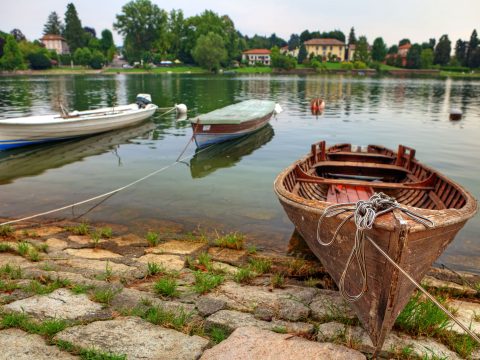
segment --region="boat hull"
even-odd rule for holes
[[[351,144],[339,144],[326,149],[324,142],[311,145],[311,153],[296,162],[279,174],[274,183],[274,190],[287,215],[338,286],[352,251],[356,230],[354,220],[346,221],[333,243],[326,247],[318,241],[317,228],[320,219],[328,207],[335,204],[354,203],[361,199],[359,189],[341,189],[347,186],[363,186],[363,192],[369,187],[373,192],[387,191],[406,209],[431,221],[433,225],[427,227],[397,209],[377,217],[372,229],[365,231],[365,261],[367,277],[367,288],[364,294],[351,305],[375,346],[378,353],[381,349],[386,336],[413,293],[415,286],[372,244],[374,243],[419,283],[421,280],[463,226],[477,212],[477,202],[469,192],[450,179],[414,159],[415,150],[401,146],[397,153],[380,146],[370,145],[367,152],[351,151]],[[354,258],[345,273],[344,289],[351,296],[361,293],[363,286],[360,267]],[[323,242],[330,242],[339,227],[351,211],[324,218],[318,232]],[[367,175],[381,176],[387,180],[366,181],[354,176],[371,177]],[[407,175],[396,174],[402,168]],[[335,197],[331,197],[332,185]]]
[[[77,115],[65,119],[57,115],[43,116],[28,118],[12,119],[0,121],[0,150],[5,150],[13,148],[36,144],[92,135],[135,125],[143,121],[153,115],[158,107],[152,104],[143,109],[135,109],[135,104],[115,108],[100,109],[89,112],[78,112]]]
[[[199,148],[207,146],[212,144],[219,143],[241,137],[250,134],[259,130],[268,124],[269,121],[273,114],[273,112],[259,118],[255,119],[238,124],[218,124],[204,125],[196,123],[192,123],[192,127],[196,144]]]

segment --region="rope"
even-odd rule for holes
[[[113,190],[93,197],[82,201],[77,202],[54,209],[18,219],[0,223],[0,227],[1,226],[17,223],[61,211],[70,208],[94,201],[102,198],[110,196],[133,186],[149,178],[170,168],[183,161],[187,160],[191,158],[197,154],[204,151],[208,149],[214,145],[211,145],[194,153],[196,154],[189,155],[183,158],[179,158],[172,163],[150,173],[141,178],[119,188]],[[188,143],[190,145],[191,138]]]
[[[327,207],[317,223],[317,241],[324,246],[329,246],[333,244],[338,234],[347,221],[353,217],[356,225],[356,233],[353,247],[340,280],[339,289],[343,297],[348,301],[352,302],[357,300],[362,297],[367,290],[367,282],[366,265],[364,249],[365,238],[403,275],[419,290],[469,335],[480,344],[480,338],[459,320],[430,294],[411,276],[396,263],[384,250],[379,247],[371,237],[365,234],[365,230],[371,230],[375,221],[378,216],[397,209],[401,211],[416,221],[427,227],[432,227],[435,225],[433,221],[423,216],[409,210],[403,207],[393,198],[381,193],[375,193],[368,201],[361,200],[356,203],[337,204]],[[347,292],[344,286],[345,278],[351,263],[354,257],[359,265],[362,279],[362,289],[358,294],[352,295]],[[321,224],[325,217],[332,217],[350,211],[354,211],[344,219],[337,228],[332,238],[329,242],[322,241],[320,237],[320,230]]]
[[[372,229],[374,223],[377,217],[391,211],[397,209],[403,212],[414,220],[422,224],[427,227],[433,227],[434,223],[429,219],[411,211],[403,207],[393,198],[388,196],[383,193],[376,193],[367,200],[361,200],[356,203],[335,204],[327,207],[317,223],[317,241],[324,246],[331,246],[335,241],[339,233],[345,224],[352,218],[354,218],[356,229],[354,244],[339,282],[339,290],[342,295],[347,301],[352,302],[356,301],[361,298],[368,288],[365,256],[364,247],[365,231]],[[342,214],[342,213],[351,212],[340,224],[337,228],[331,240],[327,242],[323,241],[320,236],[320,231],[321,225],[324,219]],[[349,294],[345,289],[345,279],[351,264],[355,259],[360,269],[361,283],[361,290],[356,294]]]

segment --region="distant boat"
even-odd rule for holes
[[[151,98],[149,94],[139,94],[135,103],[127,105],[111,107],[85,111],[76,111],[70,112],[64,111],[60,114],[16,118],[0,120],[0,150],[4,150],[12,148],[47,142],[55,141],[101,133],[134,125],[152,116],[157,109],[156,105],[151,103]]]
[[[225,107],[191,119],[190,120],[193,130],[195,141],[198,147],[203,147],[211,144],[218,143],[243,136],[251,133],[265,126],[274,114],[280,112],[279,107],[275,102],[266,100],[248,100]]]
[[[322,141],[311,146],[311,152],[281,172],[274,182],[274,189],[288,216],[307,243],[348,299],[351,305],[370,337],[377,352],[381,349],[387,335],[396,319],[407,303],[415,287],[399,270],[388,262],[380,249],[410,274],[419,283],[431,266],[466,223],[477,212],[477,202],[470,193],[461,186],[437,171],[422,164],[415,157],[415,150],[401,145],[396,152],[382,146],[372,145],[354,150],[350,144],[339,144],[329,147]],[[358,208],[355,214],[367,221],[372,209],[363,206],[368,202],[379,201],[377,221],[365,232],[364,245],[356,224],[351,217],[356,204]],[[381,191],[394,198],[405,211],[396,209],[392,212],[383,211],[393,205],[393,199],[374,193]],[[359,226],[367,227],[363,221]]]

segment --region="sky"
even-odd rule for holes
[[[389,46],[404,38],[408,38],[413,42],[422,42],[432,38],[439,39],[441,35],[448,34],[453,46],[459,38],[468,40],[474,28],[480,33],[480,0],[346,0],[340,1],[310,0],[195,0],[151,0],[164,10],[182,9],[186,17],[196,15],[207,9],[215,11],[220,15],[229,15],[238,30],[249,36],[256,34],[268,36],[274,33],[288,41],[291,33],[299,34],[304,30],[317,31],[343,30],[347,37],[352,25],[357,36],[366,35],[371,44],[376,37],[381,36]],[[71,0],[19,0],[13,1],[1,0],[0,23],[0,30],[7,32],[18,27],[30,41],[41,37],[43,28],[48,16],[52,11],[56,11],[63,19],[67,5]],[[115,17],[128,0],[73,0],[78,13],[83,26],[95,27],[98,37],[103,29],[107,28],[113,31],[115,44],[122,45],[122,37],[112,30]]]

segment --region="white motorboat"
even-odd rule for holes
[[[0,150],[29,145],[91,135],[131,126],[137,124],[146,119],[154,114],[158,107],[151,102],[151,96],[148,94],[138,94],[135,103],[127,105],[96,109],[85,111],[76,111],[70,112],[64,111],[60,114],[24,117],[0,120]]]

